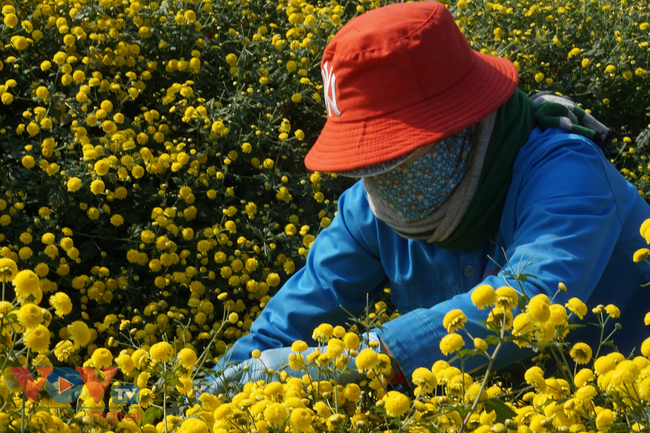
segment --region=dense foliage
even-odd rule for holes
[[[357,15],[386,3],[378,1],[193,1],[104,0],[72,1],[3,0],[0,36],[0,258],[0,277],[5,278],[0,305],[0,371],[0,429],[130,429],[171,429],[176,417],[160,425],[162,415],[180,415],[195,402],[204,370],[245,332],[281,283],[303,265],[312,241],[333,219],[337,195],[350,183],[332,173],[308,173],[301,161],[325,121],[320,68],[320,53],[339,27]],[[567,95],[620,134],[608,150],[612,161],[643,195],[650,194],[647,157],[650,134],[647,123],[650,26],[647,4],[622,0],[489,2],[461,0],[447,4],[474,49],[512,59],[520,73],[520,88],[529,94],[552,90]],[[9,366],[94,366],[120,366],[119,380],[137,383],[141,389],[141,410],[153,408],[135,424],[74,424],[88,413],[21,411],[25,398]],[[323,400],[337,414],[330,391],[310,389],[310,407],[324,419],[319,428],[332,429],[345,419],[346,430],[358,425],[354,412],[369,413],[384,389],[371,382],[359,405],[348,395],[344,418],[331,420],[314,405]],[[225,400],[203,397],[202,424],[185,430],[195,433],[214,427],[212,413]],[[384,303],[379,303],[370,310],[370,320],[389,320]],[[383,421],[365,422],[366,429],[414,426]],[[609,399],[598,407],[618,410]],[[628,383],[642,384],[645,372]],[[446,428],[452,415],[434,428]],[[455,390],[447,398],[464,400]],[[569,394],[553,396],[564,404]]]

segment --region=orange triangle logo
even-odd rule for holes
[[[74,386],[75,385],[71,382],[67,380],[62,377],[59,377],[59,393],[62,393],[68,389]]]

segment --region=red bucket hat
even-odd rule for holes
[[[450,136],[478,122],[500,107],[514,93],[518,80],[517,68],[507,59],[485,55],[471,49],[465,37],[457,26],[452,15],[441,3],[432,1],[392,4],[370,11],[351,20],[332,39],[323,53],[321,67],[328,118],[320,136],[305,158],[306,168],[315,171],[347,171],[389,161],[412,152],[422,146]]]

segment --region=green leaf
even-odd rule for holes
[[[521,311],[525,311],[525,308],[528,302],[528,298],[525,296],[520,296],[518,299],[518,307]]]
[[[475,354],[476,352],[476,350],[471,348],[467,348],[463,349],[458,352],[460,356],[464,357],[471,354]]]
[[[163,415],[163,410],[160,408],[154,406],[150,406],[145,412],[145,417],[142,425],[151,424]]]
[[[534,279],[538,279],[538,277],[532,274],[525,274],[521,273],[523,274],[519,274],[518,279],[520,281],[523,283],[526,283],[527,279],[530,278]]]
[[[517,413],[515,412],[501,400],[496,398],[484,400],[484,409],[488,412],[494,410],[496,414],[497,418],[497,422],[504,423],[507,419],[516,417]]]
[[[644,150],[650,143],[650,130],[646,129],[645,129],[635,138],[636,148],[639,150]]]
[[[509,338],[508,337],[508,341],[513,341],[511,342],[518,341],[523,342],[529,344],[531,343],[531,337],[521,336],[513,336]]]
[[[11,360],[5,357],[0,357],[0,365],[4,366],[13,367],[19,367],[23,365],[18,361],[16,360]]]
[[[496,324],[492,322],[486,322],[485,324],[488,329],[498,335],[499,333],[500,335],[500,327]]]

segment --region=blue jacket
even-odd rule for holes
[[[571,297],[578,297],[586,303],[590,312],[581,323],[588,325],[569,334],[573,341],[597,342],[600,333],[587,322],[597,322],[590,309],[600,304],[620,307],[622,331],[615,334],[614,342],[626,356],[633,347],[637,348],[650,333],[644,329],[644,316],[650,309],[650,288],[640,287],[650,280],[650,264],[632,262],[633,252],[648,245],[639,234],[640,224],[650,216],[650,208],[634,187],[621,176],[596,145],[583,137],[552,128],[545,131],[534,130],[516,158],[496,242],[488,242],[471,250],[456,252],[422,241],[402,238],[372,214],[361,181],[340,195],[337,215],[330,226],[318,235],[308,255],[306,265],[287,281],[255,321],[249,334],[241,338],[233,351],[232,360],[248,359],[252,350],[287,346],[298,339],[310,342],[313,329],[322,323],[344,324],[349,315],[340,307],[359,315],[365,307],[367,293],[371,302],[389,285],[391,289],[391,299],[402,315],[376,331],[391,351],[407,378],[418,367],[431,367],[436,360],[447,359],[439,350],[439,341],[447,333],[442,324],[443,317],[451,309],[461,308],[468,317],[467,329],[474,337],[486,335],[485,326],[478,321],[487,319],[488,310],[478,311],[470,299],[472,289],[483,283],[497,288],[505,285],[504,273],[488,256],[509,270],[502,248],[515,269],[530,258],[532,264],[525,272],[538,277],[528,279],[524,286],[529,297],[542,293],[553,297],[560,281],[569,288],[554,301],[563,304]],[[509,343],[500,353],[499,364],[507,365],[531,354]],[[465,335],[468,347],[473,345]]]

